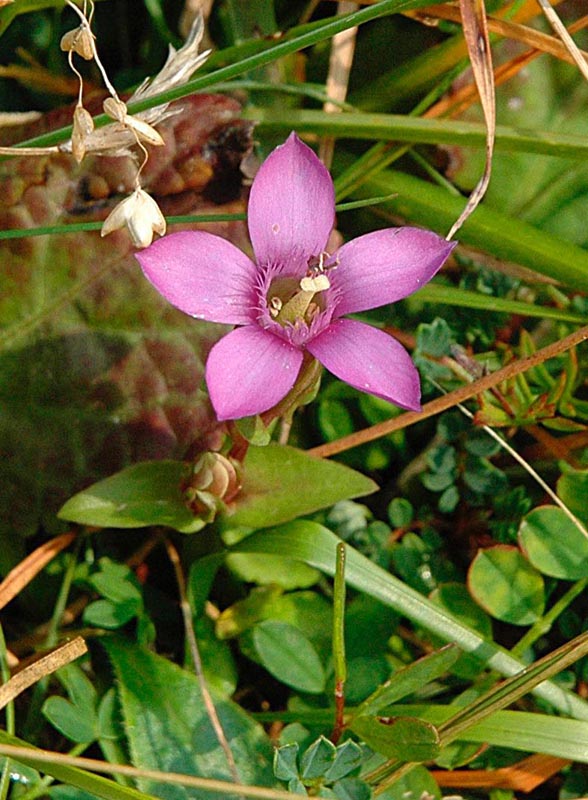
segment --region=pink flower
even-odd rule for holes
[[[341,317],[391,303],[409,295],[431,279],[455,246],[432,232],[410,227],[380,230],[358,237],[332,254],[325,252],[335,217],[333,182],[328,172],[310,148],[292,133],[284,144],[274,150],[260,168],[251,188],[248,210],[248,225],[256,263],[227,240],[203,231],[181,232],[166,236],[136,255],[147,278],[169,302],[195,318],[237,326],[212,348],[206,366],[206,380],[213,405],[220,421],[262,413],[280,402],[294,386],[306,350],[336,376],[359,389],[409,409],[420,409],[420,385],[418,373],[405,349],[392,336],[359,321]]]

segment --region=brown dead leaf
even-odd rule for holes
[[[82,637],[76,638],[30,664],[12,677],[8,682],[0,686],[0,710],[25,690],[43,678],[87,652],[87,646]]]
[[[60,552],[68,546],[76,537],[75,533],[69,532],[45,542],[10,571],[0,585],[0,609],[4,607],[25,588],[36,575]]]
[[[486,161],[483,175],[471,194],[463,211],[445,238],[451,239],[483,199],[490,180],[496,127],[496,100],[492,59],[484,0],[460,0],[460,6],[463,28],[472,70],[480,98],[486,125]]]

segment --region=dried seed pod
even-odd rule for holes
[[[88,26],[84,25],[80,25],[79,27],[64,34],[60,42],[60,47],[63,52],[74,52],[86,60],[93,60],[95,53],[94,36]]]
[[[104,100],[103,105],[104,112],[113,119],[121,123],[123,123],[128,114],[126,104],[118,98],[110,97]]]
[[[116,230],[127,227],[133,243],[135,247],[144,248],[151,244],[154,232],[163,235],[166,230],[166,221],[155,200],[141,188],[137,187],[132,194],[116,206],[103,223],[100,236],[105,236]]]
[[[118,98],[110,97],[104,101],[103,106],[105,113],[113,119],[131,129],[140,141],[153,146],[160,146],[164,145],[164,140],[154,127],[142,120],[128,113],[126,104]]]
[[[76,161],[80,163],[83,159],[86,153],[86,146],[87,140],[94,130],[94,121],[90,114],[83,106],[78,105],[74,111],[73,120],[73,128],[71,140],[72,146],[72,153]]]

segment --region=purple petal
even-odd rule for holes
[[[299,271],[306,267],[308,259],[324,250],[334,222],[334,187],[328,171],[309,147],[302,143],[293,132],[283,145],[276,148],[261,166],[252,184],[248,208],[248,221],[250,236],[258,263],[265,266],[272,265]]]
[[[413,227],[404,227],[380,230],[359,237],[342,246],[338,252],[339,264],[329,275],[333,287],[341,293],[336,312],[337,316],[358,312],[388,304],[408,296],[430,280],[440,268],[454,247],[456,242],[448,242],[433,232]]]
[[[335,321],[322,333],[307,344],[308,351],[318,359],[327,369],[339,378],[360,390],[380,397],[406,409],[420,410],[420,382],[418,373],[409,355],[397,341],[386,333],[358,321],[345,319]]]
[[[298,375],[303,357],[303,352],[277,336],[257,326],[247,326],[234,330],[221,339],[211,350],[206,367],[206,379],[211,400],[219,420],[234,419],[261,413],[271,408],[284,398],[293,385]]]
[[[184,231],[165,236],[136,255],[147,278],[170,303],[191,316],[213,322],[232,324],[245,324],[253,321],[256,302],[255,287],[257,267],[243,252],[226,240],[204,231]]]

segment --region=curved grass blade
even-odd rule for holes
[[[492,642],[484,640],[477,632],[453,618],[450,614],[437,606],[395,577],[373,563],[348,545],[347,551],[346,572],[347,582],[356,589],[374,597],[446,641],[455,643],[463,650],[474,655],[483,663],[505,676],[517,675],[526,666]],[[336,547],[339,541],[338,537],[324,526],[311,521],[298,520],[279,527],[257,532],[238,543],[234,548],[235,552],[283,553],[286,546],[290,558],[303,561],[330,575],[334,575]],[[588,720],[588,702],[546,680],[533,690],[536,695],[549,702],[562,713],[573,716],[578,719]]]

